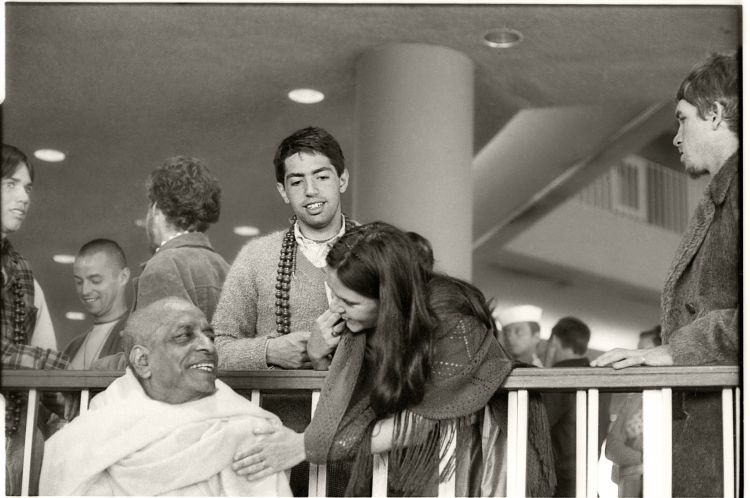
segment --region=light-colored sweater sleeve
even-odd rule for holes
[[[55,333],[43,291],[36,279],[34,279],[34,305],[37,309],[37,317],[35,326],[30,345],[48,349],[58,350],[57,342]]]
[[[262,263],[256,253],[261,249],[254,240],[243,247],[228,272],[214,316],[212,325],[215,333],[215,343],[219,358],[219,368],[233,370],[256,369],[269,369],[266,360],[266,350],[269,337],[265,335],[259,335],[257,330],[258,302],[257,267]]]

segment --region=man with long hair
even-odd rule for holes
[[[2,369],[65,369],[69,363],[67,357],[57,351],[57,342],[41,288],[33,276],[31,265],[12,245],[8,236],[21,228],[30,207],[34,169],[27,157],[22,151],[12,145],[2,144],[2,155],[1,241],[2,271]],[[21,472],[23,460],[26,411],[26,398],[25,394],[5,392],[6,477],[6,495],[21,495]],[[32,466],[32,476],[38,476],[42,447],[36,444],[33,449]],[[36,494],[36,482],[32,479],[30,494]],[[39,443],[43,440],[39,431],[35,440]]]
[[[651,349],[616,349],[597,358],[591,365],[621,368],[637,365],[665,366],[672,365],[737,365],[739,361],[739,337],[740,225],[739,191],[740,105],[738,92],[739,56],[735,54],[714,54],[692,69],[677,91],[675,116],[680,125],[673,142],[690,177],[709,175],[710,181],[683,236],[668,273],[661,300],[662,345]],[[673,493],[677,496],[716,496],[722,493],[722,454],[720,394],[713,392],[679,392],[673,401]]]

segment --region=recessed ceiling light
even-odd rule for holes
[[[52,259],[56,262],[62,264],[73,264],[75,260],[75,256],[68,254],[55,254]]]
[[[508,28],[495,28],[487,31],[483,36],[485,44],[493,48],[510,48],[519,44],[523,39],[522,33],[514,29]]]
[[[65,312],[65,317],[70,320],[80,321],[85,319],[86,318],[84,313],[80,312]]]
[[[143,218],[139,219],[136,219],[134,223],[135,223],[136,226],[141,227],[145,227],[146,225],[146,220]]]
[[[234,233],[238,235],[243,236],[249,237],[256,236],[261,232],[257,227],[249,226],[236,226],[233,230]]]
[[[325,97],[323,93],[319,91],[313,89],[305,88],[301,88],[292,90],[288,94],[288,98],[295,102],[305,104],[314,104],[323,101]]]
[[[50,162],[60,162],[65,160],[66,156],[63,152],[57,150],[51,149],[39,149],[34,152],[34,156],[39,159],[43,161]]]

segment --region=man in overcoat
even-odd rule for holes
[[[668,273],[661,301],[662,346],[650,349],[617,349],[604,354],[592,362],[593,366],[612,365],[615,369],[636,365],[664,366],[733,365],[739,364],[739,309],[740,257],[739,158],[740,148],[739,127],[740,111],[738,93],[738,55],[714,54],[691,71],[678,89],[675,114],[679,127],[673,141],[679,152],[681,161],[691,177],[710,175],[710,180],[681,241]],[[722,492],[721,396],[716,392],[678,392],[673,401],[673,495],[678,496],[720,496]]]

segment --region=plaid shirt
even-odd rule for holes
[[[22,368],[35,369],[65,369],[69,363],[67,357],[58,351],[28,345],[36,323],[36,308],[33,304],[34,296],[34,286],[32,270],[29,264],[12,246],[9,240],[4,238],[0,250],[2,258],[3,277],[1,319],[0,324],[2,328],[2,368],[18,369]],[[22,325],[25,333],[25,344],[17,344],[14,339],[14,329],[16,300],[13,291],[14,283],[20,284],[23,294],[23,305],[25,309],[25,319]]]

